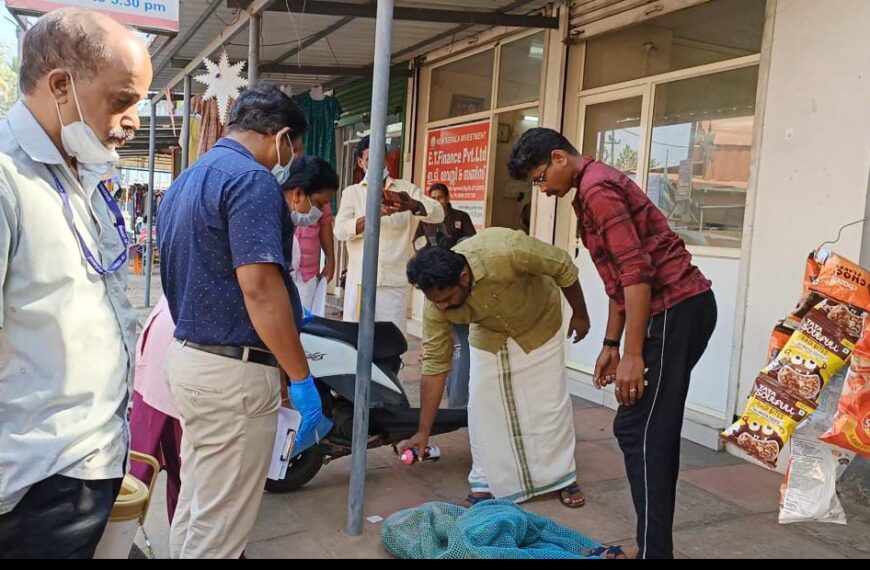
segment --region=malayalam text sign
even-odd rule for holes
[[[434,183],[442,183],[448,185],[451,202],[455,207],[468,213],[477,228],[482,228],[485,222],[486,214],[487,166],[490,138],[490,121],[485,121],[455,126],[432,129],[427,133],[426,184],[427,189]]]

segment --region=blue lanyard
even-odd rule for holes
[[[64,214],[71,229],[74,233],[79,243],[81,252],[91,267],[100,275],[112,274],[124,266],[128,258],[127,250],[129,243],[124,220],[120,209],[106,187],[104,181],[100,182],[98,186],[99,192],[115,219],[114,225],[121,241],[123,246],[122,251],[107,269],[102,266],[87,246],[81,234],[75,224],[73,212],[70,203],[68,194],[54,171],[49,167],[48,169],[54,179],[55,187],[63,202]]]

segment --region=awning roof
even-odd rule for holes
[[[161,93],[167,86],[176,91],[185,73],[198,68],[204,55],[213,57],[224,47],[233,61],[248,60],[248,12],[229,7],[243,3],[263,13],[260,54],[260,79],[292,87],[294,92],[305,92],[314,84],[333,84],[338,81],[369,75],[368,67],[373,62],[374,38],[374,3],[361,0],[329,1],[311,0],[181,0],[179,33],[176,37],[157,37],[151,46],[155,75],[151,90]],[[441,0],[422,2],[412,1],[397,1],[393,32],[393,62],[405,61],[496,25],[509,24],[532,27],[553,27],[558,20],[542,16],[542,9],[549,2],[538,0]],[[194,81],[194,93],[204,88]]]

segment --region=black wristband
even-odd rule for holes
[[[603,345],[604,347],[613,348],[619,348],[620,346],[620,341],[618,340],[613,340],[605,338],[603,341]]]

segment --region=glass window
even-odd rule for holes
[[[760,52],[765,13],[765,0],[715,0],[652,19],[643,24],[591,39],[586,44],[583,89],[589,89],[711,63],[723,61]]]
[[[501,47],[498,93],[498,106],[501,107],[534,101],[539,98],[541,82],[541,77],[545,48],[545,36],[544,31],[504,45]]]
[[[431,75],[429,120],[434,121],[464,116],[489,110],[491,105],[494,59],[494,50],[489,50],[433,69]]]
[[[667,216],[673,228],[688,244],[725,247],[740,247],[741,243],[752,146],[758,66],[678,81],[656,86],[647,190],[651,199]]]
[[[638,151],[642,133],[640,125],[643,98],[639,96],[603,103],[590,105],[586,107],[582,152],[618,169],[636,181],[638,169]]]
[[[494,123],[497,127],[495,162],[491,163],[495,169],[495,176],[492,197],[490,225],[522,230],[529,234],[531,219],[531,197],[532,187],[527,181],[515,181],[508,175],[507,164],[513,146],[526,131],[539,125],[539,111],[537,107],[497,114]]]

